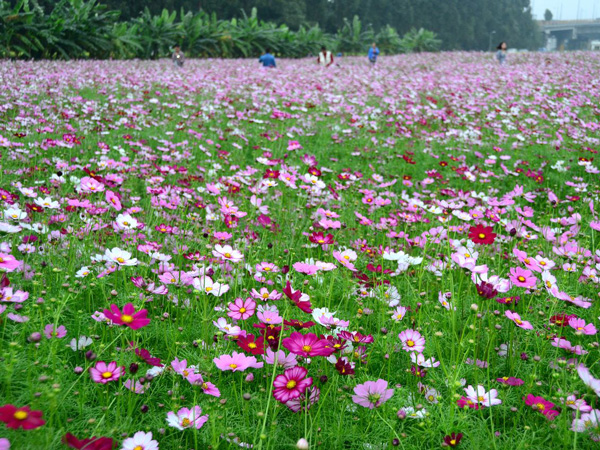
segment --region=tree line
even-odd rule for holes
[[[175,45],[180,45],[190,57],[254,57],[268,48],[280,56],[301,57],[317,53],[321,45],[342,53],[364,53],[371,42],[376,41],[383,54],[451,49],[488,50],[488,38],[510,36],[512,46],[535,48],[538,44],[539,36],[529,10],[529,0],[495,0],[491,11],[476,5],[489,0],[256,0],[69,0],[0,0],[0,57],[60,59],[83,58],[156,58],[168,56]],[[463,4],[471,4],[470,15]],[[481,20],[475,20],[479,10]]]

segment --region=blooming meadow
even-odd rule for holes
[[[280,61],[278,70],[260,70],[254,60],[190,60],[182,70],[165,61],[7,62],[0,63],[0,340],[0,449],[123,449],[132,450],[228,448],[427,449],[442,447],[511,449],[596,448],[600,439],[600,375],[597,328],[600,318],[599,80],[600,55],[589,53],[515,55],[504,68],[483,54],[443,53],[382,58],[375,69],[352,57],[327,70],[315,67],[312,60]]]

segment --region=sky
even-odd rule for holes
[[[600,0],[530,0],[532,7],[532,11],[535,19],[542,20],[546,9],[549,9],[553,14],[553,20],[568,20],[585,19],[600,18]]]

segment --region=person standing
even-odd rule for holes
[[[506,63],[507,47],[507,46],[506,42],[501,42],[498,46],[497,48],[496,57],[497,60],[500,65],[504,65]]]
[[[181,50],[180,46],[177,45],[174,47],[174,51],[172,57],[173,62],[179,67],[183,67],[184,63],[185,57],[182,51]]]
[[[334,61],[333,56],[331,52],[327,50],[325,46],[321,46],[321,52],[319,53],[317,61],[319,65],[326,67],[330,67],[333,63]]]
[[[263,67],[270,68],[276,68],[276,64],[275,57],[270,53],[270,49],[266,48],[268,49],[265,49],[265,53],[258,59],[259,63],[262,63]]]
[[[368,58],[372,66],[376,65],[377,58],[380,52],[379,51],[375,42],[374,42],[370,48],[369,49],[368,54]]]

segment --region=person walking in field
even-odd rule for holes
[[[183,67],[185,58],[183,53],[181,50],[180,46],[176,45],[174,48],[174,51],[172,57],[173,62],[179,67]]]
[[[369,49],[368,54],[368,58],[372,66],[375,66],[379,53],[380,53],[375,41]]]
[[[504,65],[506,62],[507,46],[506,42],[501,42],[498,46],[497,48],[496,57],[497,60],[500,65]]]
[[[327,50],[325,46],[321,46],[321,52],[319,53],[317,61],[319,65],[326,67],[330,67],[334,62],[334,60],[333,56],[331,52]]]
[[[270,53],[270,49],[266,48],[268,49],[265,49],[265,53],[258,59],[259,63],[262,63],[263,67],[268,68],[276,68],[276,64],[275,57]]]

